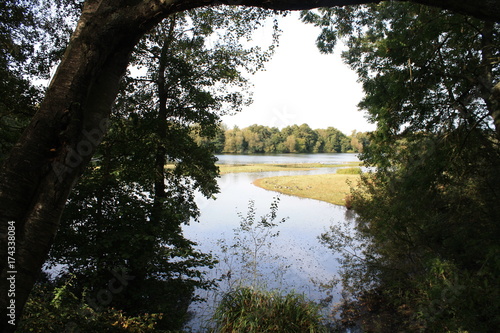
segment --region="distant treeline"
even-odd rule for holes
[[[280,130],[275,127],[270,127],[259,125],[254,125],[241,129],[237,127],[230,129],[223,124],[215,139],[209,141],[197,136],[198,143],[203,145],[210,144],[214,147],[216,153],[244,153],[248,154],[257,153],[331,153],[362,152],[364,146],[368,145],[368,137],[367,133],[354,131],[349,137],[337,129],[332,127],[325,129],[312,129],[306,124],[289,126]]]

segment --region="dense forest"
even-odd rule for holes
[[[341,262],[342,303],[331,310],[336,321],[327,327],[333,331],[356,327],[368,332],[497,332],[500,322],[500,98],[500,17],[485,7],[498,2],[478,2],[472,7],[462,1],[437,1],[459,9],[459,13],[419,4],[427,1],[386,1],[364,5],[328,8],[302,12],[302,21],[321,28],[316,44],[322,53],[331,53],[340,39],[347,45],[342,58],[357,74],[366,95],[358,105],[378,127],[371,133],[344,134],[332,127],[314,130],[305,124],[280,129],[256,125],[246,128],[220,129],[221,115],[240,110],[250,99],[250,84],[246,75],[262,70],[278,45],[278,12],[235,6],[211,6],[195,1],[141,1],[7,0],[0,2],[0,139],[1,297],[1,332],[165,332],[182,330],[196,288],[211,288],[217,283],[203,274],[215,264],[213,256],[197,251],[194,243],[182,235],[182,225],[200,217],[194,193],[210,198],[219,191],[214,152],[247,153],[360,152],[362,161],[371,170],[351,192],[352,205],[357,217],[352,229],[335,226],[321,236],[321,241]],[[254,319],[271,313],[268,303],[281,299],[278,292],[263,300],[256,290],[238,289],[224,296],[217,331],[261,332],[263,326],[248,327],[245,315]],[[245,1],[274,9],[302,9],[315,7],[318,1]],[[325,332],[328,328],[298,299],[291,296],[289,310],[305,309],[314,322],[298,331]],[[250,45],[252,31],[269,22],[273,27],[269,45]],[[237,305],[236,294],[256,302],[243,312]],[[463,14],[478,7],[479,18]],[[37,85],[52,76],[49,88]],[[133,75],[131,68],[142,68],[142,75]],[[274,319],[286,318],[278,311]]]
[[[215,153],[238,153],[242,154],[265,153],[333,153],[362,152],[364,146],[368,145],[369,141],[367,133],[353,131],[350,137],[335,128],[329,127],[326,129],[312,129],[306,124],[288,126],[280,130],[275,127],[270,127],[259,125],[254,125],[241,129],[236,126],[232,129],[228,129],[226,125],[221,126],[215,138],[210,140],[195,135],[195,139],[198,144],[208,147],[209,145],[213,149]]]
[[[496,332],[500,326],[500,212],[500,128],[498,91],[500,76],[500,28],[498,24],[419,5],[390,1],[375,5],[338,8],[305,13],[303,19],[322,28],[317,44],[324,53],[331,52],[337,40],[342,39],[349,48],[343,54],[344,61],[357,73],[366,94],[359,105],[378,126],[370,137],[370,144],[361,155],[363,162],[375,170],[363,177],[361,185],[352,191],[352,205],[358,216],[355,233],[336,226],[322,236],[324,244],[343,254],[343,283],[345,295],[341,317],[346,326],[362,322],[365,330],[372,332]]]

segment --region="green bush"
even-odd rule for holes
[[[319,312],[319,307],[315,304],[306,300],[304,296],[292,292],[283,296],[279,291],[268,291],[256,290],[252,288],[240,287],[225,294],[217,308],[214,317],[216,328],[213,332],[243,332],[247,333],[256,332],[327,332],[326,328],[321,324],[321,316]]]
[[[162,318],[162,314],[143,314],[139,316],[128,316],[122,311],[111,308],[95,309],[88,305],[84,299],[76,296],[71,292],[67,288],[69,284],[59,287],[53,288],[47,284],[39,285],[34,288],[26,305],[23,317],[19,325],[18,332],[35,332],[43,333],[60,332],[89,333],[94,332],[135,333],[162,332],[155,329],[156,323]]]

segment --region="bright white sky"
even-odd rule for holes
[[[365,113],[358,110],[357,105],[363,95],[361,86],[357,81],[357,76],[349,67],[342,62],[339,49],[332,55],[321,55],[315,44],[316,39],[319,34],[319,29],[311,25],[300,22],[298,18],[298,13],[294,13],[284,18],[280,18],[280,27],[283,32],[280,39],[280,44],[271,61],[266,64],[266,71],[260,72],[251,77],[251,81],[254,85],[254,103],[235,116],[223,116],[223,122],[231,128],[236,125],[241,128],[256,124],[282,128],[290,125],[308,123],[312,129],[335,127],[349,136],[353,130],[362,131],[370,131],[375,129],[375,125],[369,123],[365,118]],[[254,42],[258,43],[260,37],[264,40],[269,40],[269,32],[256,32]]]

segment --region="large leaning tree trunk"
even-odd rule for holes
[[[129,57],[135,45],[145,32],[172,13],[203,6],[225,4],[253,6],[284,10],[294,10],[375,2],[368,0],[227,0],[221,1],[189,0],[88,0],[66,51],[38,112],[5,162],[0,172],[0,249],[3,254],[0,260],[0,332],[14,331],[16,322],[20,318],[24,304],[42,266],[58,228],[59,220],[69,193],[106,132],[106,125],[112,104],[117,94],[119,81],[126,69]],[[499,22],[500,14],[500,1],[474,2],[474,6],[469,5],[469,0],[435,0],[431,4]],[[415,0],[422,3],[431,2],[426,0]]]
[[[0,173],[0,205],[1,209],[0,241],[3,254],[7,249],[8,258],[2,255],[0,281],[1,332],[13,331],[15,321],[19,319],[25,302],[43,264],[57,230],[61,213],[69,193],[103,137],[112,104],[117,94],[119,81],[127,66],[130,53],[142,35],[170,11],[183,9],[180,5],[175,6],[165,1],[143,1],[127,7],[126,1],[87,1],[73,36],[39,110],[6,161]]]

